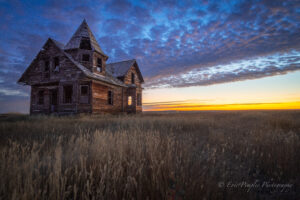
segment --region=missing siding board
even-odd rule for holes
[[[69,104],[67,103],[72,103],[73,87],[72,85],[67,85],[63,87],[64,93],[64,103]]]

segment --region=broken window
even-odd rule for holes
[[[90,39],[88,38],[82,38],[80,44],[80,49],[84,49],[91,50],[91,48]]]
[[[97,70],[98,72],[102,72],[102,59],[98,58],[97,59]]]
[[[112,91],[108,91],[108,103],[109,105],[113,105],[113,92]]]
[[[38,94],[38,104],[40,105],[44,104],[44,91],[39,91]]]
[[[137,96],[137,105],[140,106],[141,106],[141,94],[138,93]]]
[[[135,82],[135,77],[134,73],[131,73],[131,83],[134,84]]]
[[[81,96],[88,96],[88,85],[81,85]]]
[[[59,57],[55,57],[54,60],[54,72],[59,72],[59,63],[60,65]]]
[[[128,96],[128,105],[131,106],[132,104],[132,97],[130,96]]]
[[[65,86],[63,87],[64,91],[64,103],[72,103],[73,88],[72,85],[67,85],[69,86]]]
[[[88,62],[90,57],[90,55],[88,54],[83,54],[82,57],[82,61]]]

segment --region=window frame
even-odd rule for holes
[[[131,84],[135,84],[135,75],[132,71],[131,76]]]
[[[44,90],[39,90],[38,93],[37,104],[40,105],[44,105]]]
[[[97,58],[97,64],[96,69],[98,72],[102,72],[102,65],[103,67],[102,59],[101,58]],[[100,64],[99,62],[100,59]],[[99,69],[100,69],[100,70],[99,71]]]
[[[80,85],[80,96],[89,96],[89,85],[83,84],[85,85]],[[85,87],[87,88],[86,94],[82,94],[82,88]]]
[[[66,104],[72,104],[73,102],[73,85],[64,85],[63,88],[63,103]],[[66,97],[66,89],[64,88],[69,87],[71,88],[71,94],[70,103],[69,101],[65,101],[67,100]]]
[[[108,96],[107,101],[108,105],[112,105],[113,107],[114,103],[114,94],[112,90],[108,90]]]
[[[132,106],[133,104],[132,98],[133,100],[132,96],[128,96],[127,100],[127,104],[128,106]],[[129,103],[130,101],[130,105]]]

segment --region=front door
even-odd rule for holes
[[[53,89],[51,90],[50,91],[50,111],[51,113],[56,112],[57,112],[58,97],[58,93],[57,89]]]

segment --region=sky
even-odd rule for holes
[[[291,1],[263,0],[225,1],[192,1],[146,0],[142,1],[126,0],[78,1],[70,0],[36,1],[32,0],[22,1],[13,0],[9,1],[0,0],[0,113],[9,112],[29,112],[29,98],[30,88],[16,84],[18,79],[29,65],[49,37],[66,44],[81,22],[85,18],[105,54],[109,56],[108,63],[135,58],[138,63],[145,80],[143,99],[144,111],[159,110],[218,110],[261,109],[300,109],[300,0]]]

